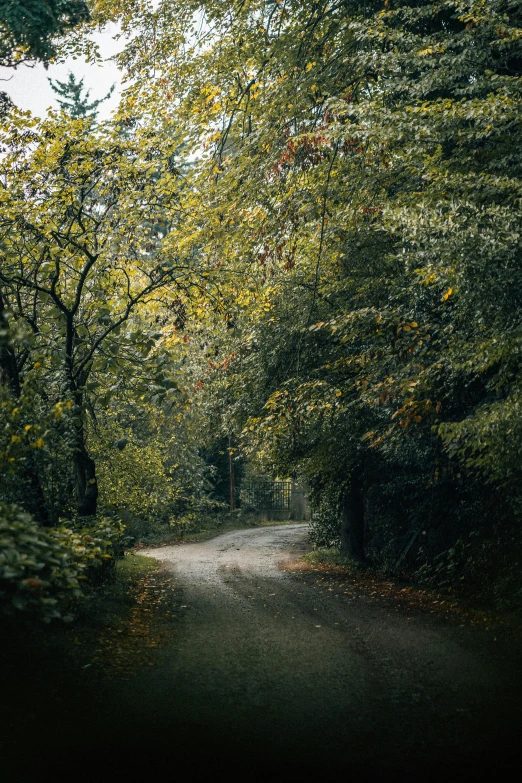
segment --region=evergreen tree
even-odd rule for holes
[[[54,92],[62,98],[57,98],[60,108],[68,114],[72,119],[85,118],[90,118],[95,119],[97,115],[99,105],[109,98],[114,91],[115,85],[113,85],[109,91],[103,98],[89,102],[90,90],[85,90],[83,82],[83,78],[78,81],[72,72],[69,72],[67,81],[63,82],[56,80],[48,79]]]
[[[0,90],[0,118],[3,118],[9,111],[12,108],[13,104],[10,98],[6,92]]]

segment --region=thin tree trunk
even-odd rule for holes
[[[24,505],[27,511],[32,512],[35,518],[44,525],[49,526],[51,522],[48,514],[44,495],[37,467],[34,453],[30,452],[21,467],[21,477],[29,492],[28,496],[24,496]],[[15,400],[19,400],[21,393],[21,385],[15,350],[9,345],[7,338],[0,342],[0,386],[7,386]],[[0,329],[9,332],[9,324],[5,313],[6,309],[4,300],[0,292]]]
[[[9,344],[7,339],[0,341],[0,385],[5,385],[9,387],[14,397],[18,399],[21,391],[15,353]],[[5,306],[3,298],[0,292],[0,329],[9,333],[9,325],[5,313]]]
[[[87,450],[84,423],[84,401],[82,391],[78,389],[71,376],[69,382],[69,388],[74,397],[76,408],[75,435],[75,441],[72,458],[74,471],[77,512],[79,516],[94,516],[97,511],[98,489],[95,461],[91,458]]]
[[[230,511],[233,512],[236,510],[235,495],[235,479],[232,444],[231,437],[229,436],[228,446],[229,456],[229,479],[230,501]]]
[[[97,510],[98,490],[98,486],[96,476],[96,466],[94,460],[88,455],[84,442],[77,444],[73,457],[75,476],[75,484],[77,504],[77,511],[80,516],[91,516],[95,515]]]
[[[365,547],[364,502],[361,482],[360,471],[353,472],[349,485],[343,493],[341,501],[341,510],[342,514],[341,525],[341,551],[358,561],[364,562],[366,558]]]

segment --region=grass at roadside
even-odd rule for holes
[[[307,553],[286,569],[298,575],[321,591],[342,595],[349,600],[364,599],[386,606],[390,612],[426,613],[445,617],[460,624],[482,627],[494,635],[503,634],[520,637],[520,625],[516,618],[489,605],[476,600],[467,600],[451,592],[419,585],[405,574],[393,574],[377,571],[369,565],[362,564],[341,553],[338,548],[318,548]]]
[[[174,587],[168,575],[162,571],[157,560],[129,552],[116,565],[113,582],[92,592],[79,605],[75,619],[72,623],[54,622],[49,624],[25,622],[10,623],[4,630],[0,655],[0,662],[11,683],[23,683],[23,689],[32,692],[31,700],[40,693],[43,702],[48,697],[46,681],[58,683],[71,678],[77,685],[97,674],[104,677],[131,673],[134,668],[148,664],[153,648],[160,645],[159,632],[163,633],[170,618],[169,613]],[[13,691],[13,702],[21,701]]]
[[[104,596],[100,596],[100,602],[89,611],[77,638],[84,655],[88,660],[87,665],[92,666],[94,674],[105,678],[127,678],[144,667],[154,663],[157,650],[169,644],[177,614],[175,607],[181,603],[180,591],[169,574],[163,570],[157,560],[129,551],[118,565],[115,583],[109,587]]]
[[[5,719],[0,741],[0,765],[7,770],[18,760],[33,762],[41,754],[59,755],[61,747],[73,747],[95,731],[106,731],[99,718],[107,704],[118,704],[125,682],[157,660],[158,650],[169,645],[175,629],[176,602],[183,603],[171,579],[156,560],[129,552],[116,565],[114,582],[92,593],[79,608],[76,619],[70,623],[11,624],[3,633],[0,660],[4,682],[2,693],[2,709]]]
[[[341,573],[345,573],[360,572],[365,570],[364,566],[351,558],[342,554],[338,548],[327,548],[325,547],[312,550],[300,559],[305,564],[312,567],[328,567],[330,571],[335,568]]]

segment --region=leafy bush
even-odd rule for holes
[[[101,518],[93,526],[80,525],[51,529],[43,528],[17,506],[0,504],[0,612],[11,616],[20,613],[27,613],[48,622],[54,618],[71,619],[74,606],[84,594],[89,585],[98,584],[107,578],[122,545],[123,526],[119,520]]]
[[[205,530],[209,530],[218,529],[230,521],[231,517],[226,505],[222,502],[210,499],[198,499],[192,508],[180,517],[172,517],[169,521],[170,532],[175,534],[180,537],[192,533],[198,533]]]
[[[74,485],[70,470],[74,446],[74,404],[71,399],[61,399],[62,378],[60,372],[50,372],[49,361],[38,355],[42,362],[36,361],[25,373],[24,377],[18,379],[20,389],[18,394],[4,384],[0,384],[0,497],[4,503],[12,503],[20,505],[38,520],[56,523],[59,517],[73,512]]]
[[[310,524],[309,537],[310,541],[315,548],[336,547],[340,546],[340,511],[339,502],[334,492],[326,490],[322,493],[315,493],[316,496],[312,498],[312,506],[313,510],[312,517]]]
[[[111,579],[116,559],[123,554],[124,536],[125,527],[119,518],[115,516],[99,516],[94,524],[86,525],[78,519],[71,528],[63,526],[52,531],[53,536],[62,541],[71,550],[74,562],[82,569],[81,577],[88,585],[97,586]]]
[[[516,518],[510,530],[504,521],[493,525],[488,530],[473,530],[466,536],[460,536],[451,546],[432,558],[426,558],[424,550],[420,549],[417,557],[418,567],[413,573],[416,580],[431,587],[455,590],[462,594],[479,597],[494,604],[497,609],[506,609],[522,611],[522,591],[520,583],[520,567],[522,547],[522,535]]]

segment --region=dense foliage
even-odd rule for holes
[[[184,122],[187,144],[200,151],[196,180],[206,198],[195,213],[190,238],[235,292],[226,380],[220,367],[206,383],[208,396],[236,430],[243,428],[243,448],[272,472],[305,476],[327,530],[336,526],[344,547],[360,559],[367,548],[376,562],[397,563],[411,539],[421,561],[444,549],[460,534],[481,531],[498,522],[516,528],[520,510],[520,154],[520,4],[516,2],[467,2],[277,3],[260,1],[236,3],[202,2],[133,7],[123,23],[138,25],[139,34],[120,59],[134,81],[122,109],[147,118],[155,110]],[[154,36],[154,58],[148,57]]]
[[[377,0],[370,2],[318,0],[184,0],[158,3],[100,0],[90,5],[95,25],[117,20],[125,44],[118,59],[128,82],[115,121],[94,126],[80,95],[60,113],[40,122],[12,110],[2,132],[0,242],[1,418],[2,497],[22,505],[51,529],[64,514],[94,515],[100,508],[170,526],[227,500],[233,467],[239,484],[244,459],[267,475],[300,478],[308,485],[315,514],[312,537],[318,545],[340,545],[355,558],[390,568],[408,565],[426,580],[478,580],[485,569],[509,572],[507,555],[520,547],[522,279],[520,219],[521,160],[522,10],[519,0]]]
[[[56,39],[79,24],[88,20],[90,15],[87,3],[83,0],[0,0],[0,65],[11,67],[28,60],[38,60],[46,62],[57,55]]]
[[[119,520],[105,518],[87,527],[60,527],[50,530],[43,528],[28,515],[15,506],[1,505],[0,510],[0,612],[9,615],[27,611],[48,622],[54,618],[71,619],[77,600],[82,597],[86,584],[99,583],[105,579],[108,571],[113,567],[115,554],[122,543],[123,528]]]

